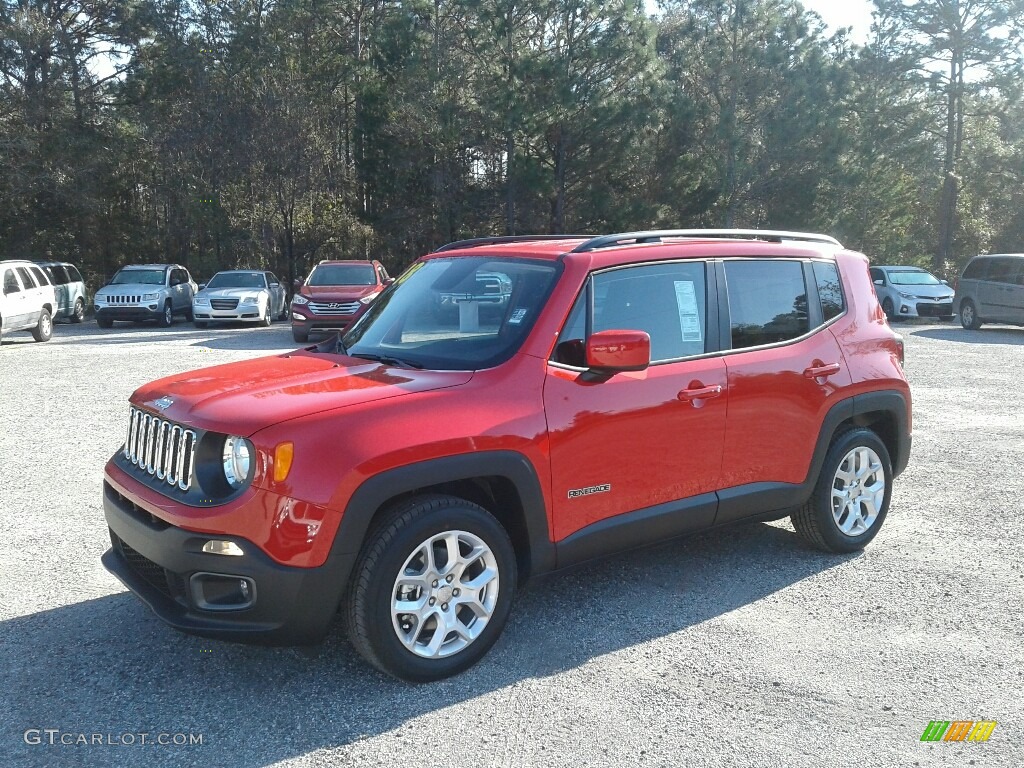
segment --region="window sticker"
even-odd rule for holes
[[[516,308],[512,313],[509,319],[509,324],[517,325],[521,323],[525,317],[527,313],[527,308]]]
[[[698,305],[693,281],[674,281],[681,334],[684,342],[703,342]]]

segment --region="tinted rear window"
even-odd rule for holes
[[[752,260],[748,261],[727,261],[725,265],[731,322],[732,348],[736,349],[780,342],[799,337],[809,331],[807,292],[801,262]]]

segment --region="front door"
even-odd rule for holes
[[[595,274],[570,315],[547,369],[544,399],[550,437],[554,541],[559,541],[592,524],[627,513],[713,492],[719,485],[727,400],[725,363],[718,357],[702,357],[708,349],[708,282],[703,261],[631,266]],[[651,336],[652,364],[647,370],[602,377],[585,370],[583,351],[588,327],[592,332],[612,329],[645,331]],[[706,515],[692,527],[710,523],[714,506],[697,514]]]

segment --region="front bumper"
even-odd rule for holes
[[[950,318],[954,315],[952,299],[944,301],[935,301],[915,299],[906,299],[900,298],[896,311],[898,316],[911,318],[916,317],[937,317]]]
[[[323,566],[312,568],[289,567],[275,562],[250,541],[236,536],[193,532],[165,523],[122,495],[108,482],[104,482],[104,511],[113,546],[102,556],[103,565],[139,597],[165,622],[183,632],[220,639],[279,645],[298,645],[319,642],[328,630],[341,601],[356,554],[334,552]],[[203,586],[212,576],[219,582],[246,581],[250,601],[244,608],[210,606]],[[242,549],[243,556],[228,556],[201,552],[203,544],[212,539],[232,542]]]
[[[163,314],[162,305],[154,301],[150,304],[134,306],[115,306],[95,305],[95,318],[102,320],[142,321],[159,319]]]
[[[261,317],[261,310],[259,305],[240,305],[236,309],[228,310],[213,309],[209,306],[203,306],[193,305],[193,319],[208,322],[224,321],[229,322],[235,322],[239,321],[250,322],[259,321]]]

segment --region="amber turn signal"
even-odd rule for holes
[[[290,471],[292,465],[294,454],[294,446],[292,442],[282,442],[275,447],[274,457],[273,476],[275,482],[280,483],[286,480]]]

